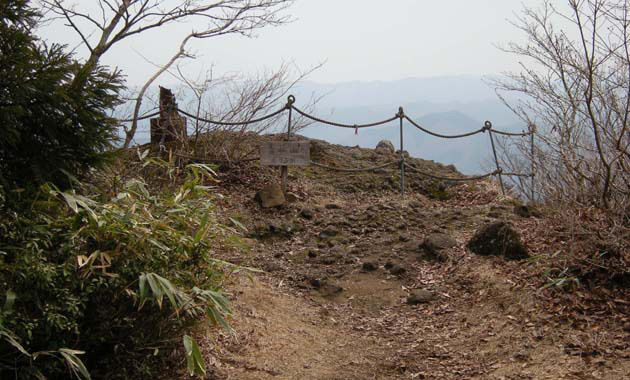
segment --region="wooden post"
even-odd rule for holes
[[[173,141],[180,141],[187,137],[187,122],[186,118],[179,115],[176,100],[172,92],[168,89],[160,87],[160,117],[150,119],[150,126],[151,144],[157,144],[161,145]]]

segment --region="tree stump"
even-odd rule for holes
[[[180,141],[187,137],[187,121],[185,117],[179,115],[175,98],[172,92],[168,89],[160,86],[160,117],[151,119],[150,124],[151,144],[164,144],[173,141]]]

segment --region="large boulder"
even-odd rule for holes
[[[280,185],[276,183],[268,185],[256,193],[255,197],[254,199],[264,208],[270,208],[280,206],[285,204],[286,202],[285,196]]]
[[[522,243],[519,235],[510,224],[504,221],[497,221],[485,225],[479,228],[475,234],[468,243],[467,246],[471,251],[477,254],[487,256],[503,256],[509,259],[519,260],[529,257],[527,250]]]
[[[376,152],[382,154],[391,154],[395,153],[395,149],[391,141],[387,140],[381,140],[377,145],[375,149]]]

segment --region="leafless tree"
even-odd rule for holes
[[[125,147],[129,146],[137,128],[137,119],[141,106],[143,96],[151,84],[177,61],[182,58],[192,56],[187,50],[187,44],[194,39],[206,39],[228,34],[237,34],[251,36],[254,31],[263,27],[283,24],[288,21],[288,17],[280,15],[282,11],[292,4],[294,0],[95,0],[99,11],[95,13],[90,11],[94,6],[93,2],[74,3],[64,0],[40,0],[41,4],[53,15],[65,21],[67,25],[75,31],[89,51],[89,55],[75,79],[73,85],[78,89],[83,87],[85,75],[93,70],[104,55],[115,45],[124,40],[154,29],[165,27],[171,24],[199,20],[205,22],[206,27],[200,31],[191,31],[181,42],[178,51],[149,78],[138,94],[134,111],[134,121],[130,128],[126,129]]]
[[[507,79],[494,82],[500,95],[515,93],[520,95],[518,102],[505,102],[527,125],[537,125],[536,144],[533,156],[528,143],[517,142],[512,153],[503,156],[503,165],[512,172],[534,163],[537,177],[535,187],[540,199],[570,201],[612,209],[625,206],[630,192],[630,135],[628,127],[630,112],[630,2],[623,0],[568,0],[568,12],[562,12],[547,0],[539,8],[526,8],[521,16],[513,24],[529,37],[525,44],[509,44],[504,50],[520,56],[522,72],[509,74]]]
[[[187,113],[195,116],[191,123],[194,127],[194,137],[187,149],[193,156],[208,157],[229,161],[238,161],[252,157],[257,148],[257,144],[251,144],[259,135],[272,132],[285,132],[287,128],[287,111],[277,116],[260,122],[243,125],[224,125],[208,122],[207,120],[222,122],[248,122],[279,110],[287,104],[287,98],[294,86],[323,65],[321,63],[306,70],[299,70],[293,65],[285,63],[275,70],[268,70],[255,74],[245,74],[214,78],[211,71],[195,80],[188,79],[179,69],[176,74],[193,95],[187,107]],[[296,132],[310,124],[307,120],[294,114],[292,120],[292,132]],[[307,99],[300,99],[300,107],[310,113],[320,98],[312,96]]]

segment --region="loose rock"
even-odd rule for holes
[[[495,256],[503,256],[509,259],[523,259],[530,256],[522,243],[519,235],[510,224],[504,221],[499,221],[487,224],[479,228],[467,245],[470,250],[475,253],[481,255],[486,256],[490,255]]]
[[[282,266],[277,263],[271,262],[270,262],[264,265],[265,272],[276,272],[282,270]]]
[[[381,140],[377,145],[375,149],[375,152],[381,154],[393,154],[395,151],[394,145],[388,140]]]
[[[389,270],[389,272],[393,275],[399,276],[403,275],[406,271],[406,269],[396,263],[395,263],[390,262],[386,263],[385,268]]]
[[[304,219],[311,220],[313,219],[314,215],[313,211],[309,209],[304,209],[300,211],[300,216],[304,218]]]
[[[536,217],[540,217],[540,214],[538,210],[532,206],[528,205],[516,205],[513,210],[515,214],[521,217],[525,218]]]
[[[286,201],[289,203],[294,203],[301,199],[300,198],[297,194],[289,192],[287,192],[287,194],[285,196]]]
[[[428,303],[437,299],[436,295],[432,292],[422,289],[415,289],[411,293],[407,298],[407,304],[414,305]]]
[[[422,208],[422,204],[418,201],[414,201],[416,200],[409,202],[409,207],[413,208],[414,209],[418,209]]]
[[[423,258],[431,260],[441,261],[445,261],[446,258],[442,251],[449,248],[456,246],[457,242],[453,238],[448,235],[441,233],[434,233],[426,237],[424,241],[420,244],[419,248],[423,253]]]
[[[343,288],[335,284],[330,284],[326,282],[318,289],[318,290],[322,296],[327,297],[329,297],[337,294],[342,292]]]
[[[362,270],[365,272],[372,272],[377,270],[378,268],[378,264],[374,262],[369,261],[362,263]]]
[[[273,183],[263,188],[263,189],[256,193],[254,200],[258,202],[263,208],[269,208],[281,206],[285,204],[286,200],[283,192],[279,184]]]
[[[320,232],[319,236],[323,239],[329,239],[329,238],[337,236],[339,232],[336,228],[332,227],[329,227]]]

